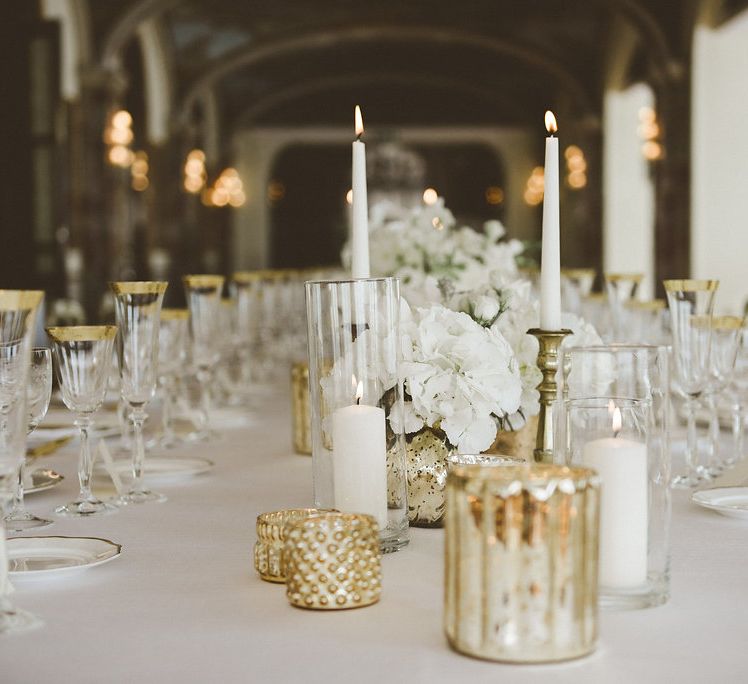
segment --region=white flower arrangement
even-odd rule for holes
[[[444,432],[450,444],[463,453],[478,453],[489,448],[497,435],[497,420],[512,414],[519,410],[522,387],[519,369],[513,351],[499,331],[479,325],[467,314],[450,310],[440,305],[416,309],[413,313],[404,301],[401,311],[401,326],[403,357],[401,372],[408,397],[403,416],[398,411],[390,415],[391,424],[397,432],[402,428],[408,433],[419,432],[423,427],[438,428]]]
[[[379,276],[394,276],[400,278],[402,294],[412,306],[422,306],[441,301],[440,282],[447,281],[457,290],[470,290],[484,283],[487,271],[499,271],[512,280],[518,277],[516,258],[525,249],[519,240],[505,240],[506,231],[500,221],[487,221],[480,232],[468,226],[458,227],[454,216],[445,205],[442,197],[433,204],[405,210],[388,201],[378,203],[371,207],[369,226],[370,263],[372,274]],[[342,256],[344,265],[350,264],[350,245],[345,245]]]
[[[399,374],[406,394],[403,408],[394,404],[388,417],[394,432],[404,431],[409,437],[427,428],[444,434],[449,447],[466,454],[485,452],[495,441],[498,430],[516,430],[540,410],[537,387],[543,377],[537,366],[538,340],[526,331],[539,326],[539,304],[533,295],[530,282],[521,279],[515,260],[524,248],[518,240],[505,240],[505,229],[499,221],[485,222],[482,233],[466,226],[457,229],[454,217],[440,197],[435,204],[408,211],[385,201],[372,207],[370,222],[370,260],[373,275],[400,277],[403,298],[400,323],[403,360]],[[602,343],[593,327],[572,314],[563,313],[561,324],[575,332],[563,344],[576,346]],[[379,380],[386,390],[395,384],[393,374]],[[344,264],[349,258],[348,247],[343,252]]]

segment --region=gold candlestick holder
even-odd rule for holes
[[[537,359],[537,364],[542,373],[543,379],[537,388],[540,394],[540,412],[538,418],[536,445],[533,454],[535,463],[553,463],[555,431],[555,425],[553,407],[557,397],[556,373],[558,369],[558,350],[564,338],[574,333],[569,329],[555,330],[546,330],[535,328],[527,332],[536,337],[539,343],[539,351]]]

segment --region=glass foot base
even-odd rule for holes
[[[212,430],[206,430],[208,429],[189,433],[185,438],[185,440],[191,442],[197,442],[214,441],[220,438],[220,434]]]
[[[45,527],[51,525],[54,521],[36,516],[26,510],[21,511],[13,511],[4,519],[6,530],[12,533],[19,533],[24,532],[30,529]]]
[[[137,504],[150,503],[162,503],[167,501],[167,497],[162,494],[148,490],[136,491],[138,492],[131,491],[121,497],[118,501],[119,505],[125,506]]]
[[[88,499],[80,500],[81,499],[56,508],[55,513],[60,516],[65,517],[89,517],[97,515],[107,515],[117,512],[118,508],[112,504],[103,502],[97,499]]]
[[[43,621],[31,613],[21,609],[15,608],[10,608],[6,606],[5,608],[0,608],[0,635],[25,632],[36,629],[43,626]]]
[[[149,449],[172,449],[177,447],[184,443],[185,440],[175,435],[167,435],[161,434],[148,441],[145,446]]]

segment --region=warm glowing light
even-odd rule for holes
[[[545,112],[545,125],[546,129],[551,135],[558,131],[556,119],[553,113],[549,110]]]
[[[356,104],[355,111],[355,133],[357,138],[359,138],[363,135],[364,131],[363,121],[360,106]]]
[[[436,203],[438,199],[438,195],[437,191],[433,188],[429,187],[424,190],[423,195],[423,202],[427,205],[432,205]]]
[[[246,200],[246,194],[241,190],[237,192],[230,195],[229,202],[230,206],[237,208],[243,206]]]
[[[149,185],[149,179],[145,176],[133,176],[131,183],[132,188],[137,191],[143,191],[147,189]]]
[[[112,116],[111,123],[114,128],[123,129],[131,127],[132,123],[132,116],[128,111],[124,110],[117,110]]]
[[[527,183],[523,197],[526,203],[530,206],[538,206],[542,202],[544,195],[544,168],[540,166],[536,166],[532,171]]]
[[[653,161],[662,158],[663,154],[663,148],[661,144],[653,140],[648,140],[642,144],[642,155],[648,160]]]
[[[347,204],[352,205],[353,196],[353,192],[352,189],[349,189],[346,194],[346,200]]]
[[[196,160],[203,163],[205,162],[205,154],[202,150],[198,149],[193,149],[188,153],[187,160]]]
[[[363,383],[362,381],[358,381],[356,391],[356,404],[360,404],[361,400],[363,397]],[[355,375],[354,377],[354,382],[355,380]]]
[[[436,230],[440,230],[440,231],[444,229],[444,225],[440,218],[436,216],[432,218],[432,225]]]
[[[587,174],[583,171],[572,171],[568,176],[568,184],[571,188],[575,190],[584,188],[587,183]]]
[[[653,108],[648,106],[644,106],[639,109],[638,115],[641,122],[646,123],[654,123],[656,120],[656,113]]]
[[[485,197],[487,204],[492,205],[500,205],[504,200],[504,192],[502,188],[498,186],[490,186],[486,188]]]
[[[583,156],[582,150],[576,145],[570,145],[565,148],[564,155],[567,160],[576,157]]]
[[[612,427],[615,437],[619,434],[622,428],[622,417],[620,409],[621,408],[615,407],[612,413]]]
[[[108,153],[108,158],[111,164],[125,168],[131,164],[134,156],[131,150],[124,146],[120,145],[116,145],[111,147]]]

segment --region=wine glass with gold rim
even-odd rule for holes
[[[0,503],[4,507],[12,496],[15,477],[25,456],[27,432],[27,393],[26,386],[29,370],[29,357],[34,324],[38,307],[44,296],[43,291],[17,290],[0,290],[0,409],[2,416],[0,423]],[[9,599],[12,588],[8,579],[8,555],[4,553],[5,531],[0,515],[0,634],[14,633],[34,628],[43,624],[35,616],[14,606]]]
[[[28,416],[27,431],[28,436],[34,431],[47,412],[51,396],[52,384],[52,363],[51,350],[46,347],[32,348],[27,389],[27,412]],[[25,464],[22,462],[18,470],[14,495],[11,510],[5,518],[6,528],[14,532],[23,532],[27,530],[51,525],[54,521],[34,515],[26,509],[24,502]]]
[[[120,503],[126,505],[139,503],[167,501],[165,496],[147,489],[144,483],[145,448],[143,434],[143,428],[147,415],[145,410],[155,391],[158,375],[158,355],[160,316],[163,299],[168,283],[161,281],[136,281],[132,282],[111,282],[110,286],[115,296],[115,309],[118,328],[117,345],[122,397],[128,406],[129,418],[132,425],[132,463],[133,481],[128,492],[120,498]]]
[[[715,297],[719,284],[718,280],[684,280],[664,280],[670,314],[673,339],[673,356],[674,360],[673,387],[685,401],[687,422],[686,471],[672,482],[675,486],[690,487],[696,486],[710,477],[708,470],[698,460],[698,449],[696,423],[696,411],[698,402],[708,389],[710,380],[711,328]]]
[[[189,322],[192,358],[201,390],[201,405],[203,425],[197,436],[198,439],[206,439],[215,436],[209,429],[212,400],[211,395],[211,387],[214,377],[216,365],[220,358],[220,350],[216,338],[218,331],[222,291],[225,277],[218,275],[187,275],[182,278],[190,315]]]
[[[59,516],[86,517],[116,512],[117,508],[113,505],[100,500],[91,492],[91,481],[93,461],[89,439],[94,415],[103,402],[106,393],[114,341],[117,331],[116,326],[67,326],[47,328],[47,332],[52,341],[57,375],[63,402],[76,416],[74,423],[80,430],[80,451],[78,472],[80,487],[78,499],[54,509]]]

